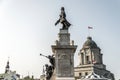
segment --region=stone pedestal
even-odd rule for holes
[[[70,44],[70,33],[69,35],[68,30],[60,30],[60,33],[58,34],[59,38],[60,39],[56,41],[56,45],[52,45],[52,50],[55,56],[55,58],[56,66],[55,64],[56,69],[56,73],[55,80],[74,80],[74,54],[76,50],[77,46],[73,44],[75,43],[74,42],[73,40]]]

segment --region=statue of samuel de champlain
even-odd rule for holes
[[[59,23],[63,24],[62,25],[62,29],[65,30],[67,29],[68,31],[68,28],[72,25],[66,20],[66,16],[64,7],[61,7],[61,12],[59,20],[56,20],[58,21],[54,24],[57,25]]]

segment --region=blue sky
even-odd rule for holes
[[[48,63],[48,60],[44,58],[39,56],[40,53],[47,55],[52,54],[51,45],[54,45],[55,40],[58,39],[58,35],[59,29],[61,25],[54,26],[54,24],[59,17],[60,9],[64,5],[67,16],[67,19],[72,25],[69,30],[71,34],[71,40],[74,40],[76,45],[78,45],[78,47],[75,54],[75,66],[79,65],[78,60],[79,60],[78,53],[86,39],[88,35],[88,31],[87,27],[91,25],[94,29],[90,31],[90,34],[94,40],[102,50],[104,63],[105,64],[107,65],[107,69],[111,71],[111,72],[115,74],[116,80],[120,78],[120,69],[119,71],[120,65],[119,61],[120,53],[119,46],[120,36],[119,38],[120,30],[120,0],[68,0],[35,0],[0,0],[0,56],[0,65],[1,63],[0,69],[0,73],[3,73],[5,68],[8,57],[10,57],[10,66],[11,70],[16,70],[18,74],[19,73],[24,76],[28,75],[35,75],[35,77],[39,77],[42,72],[42,66],[47,63]]]

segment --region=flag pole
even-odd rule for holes
[[[90,29],[88,27],[88,36],[90,36]]]
[[[88,26],[88,36],[90,36],[90,30],[94,28],[90,26]]]

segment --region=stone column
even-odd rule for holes
[[[75,45],[74,44],[73,40],[71,45],[70,42],[70,33],[68,33],[68,30],[65,30],[61,29],[59,35],[58,33],[59,38],[60,39],[56,41],[56,45],[52,45],[52,50],[55,55],[55,60],[56,64],[55,68],[56,66],[56,72],[55,70],[56,73],[55,80],[75,80],[74,77],[74,54],[76,50],[77,46]]]
[[[84,64],[86,64],[86,52],[84,50]]]

